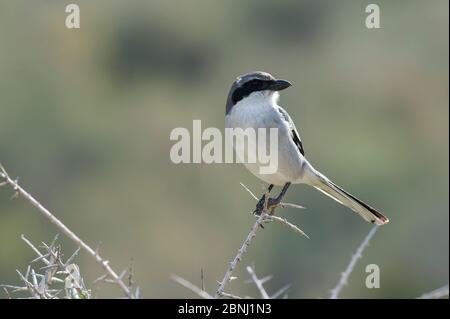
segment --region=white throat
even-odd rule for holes
[[[257,92],[253,92],[249,95],[236,103],[226,117],[226,127],[238,127],[242,128],[253,127],[260,127],[261,125],[257,123],[257,121],[268,114],[273,114],[273,111],[279,109],[277,104],[279,96],[279,92],[269,91],[259,91]],[[275,112],[278,114],[278,111]]]
[[[246,109],[245,111],[255,110],[256,111],[261,108],[269,107],[276,108],[278,105],[279,96],[280,96],[278,92],[274,91],[270,91],[266,90],[267,91],[259,91],[253,92],[246,97],[239,101],[234,105],[233,109],[242,109],[240,110]]]

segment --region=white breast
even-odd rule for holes
[[[234,105],[230,112],[226,117],[226,127],[237,128],[258,128],[261,120],[269,113],[274,109],[270,99],[262,92],[252,92],[248,97],[244,98]]]
[[[291,141],[290,129],[278,110],[278,106],[276,103],[278,93],[270,93],[262,91],[263,92],[254,92],[234,105],[230,112],[226,117],[225,125],[229,128],[252,128],[256,130],[259,128],[278,128],[278,170],[273,174],[260,174],[260,169],[261,165],[266,166],[266,163],[244,163],[245,166],[257,177],[270,184],[283,185],[287,182],[297,182],[301,175],[301,168],[303,157],[299,157],[295,144]],[[248,141],[257,145],[257,141]],[[257,154],[252,154],[257,158]]]

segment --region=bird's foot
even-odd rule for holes
[[[269,197],[267,201],[267,209],[269,213],[269,215],[273,215],[275,208],[279,206],[281,199],[277,198],[271,198]],[[261,199],[258,202],[254,211],[253,212],[256,216],[260,216],[264,209],[265,204],[266,200],[266,195],[263,195]]]

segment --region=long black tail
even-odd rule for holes
[[[320,191],[343,205],[348,207],[357,213],[363,218],[367,221],[379,225],[383,225],[389,222],[389,219],[381,213],[372,207],[360,200],[332,182],[327,178],[321,174],[316,171],[315,177],[314,181],[313,186]]]

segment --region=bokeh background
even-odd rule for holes
[[[144,298],[196,297],[168,278],[173,272],[199,285],[200,269],[204,270],[207,290],[213,292],[255,219],[248,213],[256,204],[238,184],[242,182],[259,194],[265,186],[240,165],[171,164],[169,132],[176,127],[192,127],[192,119],[201,119],[204,126],[223,127],[225,102],[230,85],[237,75],[254,70],[263,70],[293,82],[295,86],[281,93],[281,103],[290,113],[300,131],[308,159],[324,173],[348,190],[386,213],[392,221],[379,230],[341,295],[347,298],[411,298],[449,283],[449,146],[448,1],[377,1],[381,9],[381,29],[370,30],[365,27],[365,6],[372,1],[131,1],[75,1],[81,8],[81,30],[70,30],[65,27],[65,1],[13,1],[0,2],[0,160],[12,176],[20,176],[20,183],[93,247],[101,246],[100,251],[118,272],[134,260],[136,281]],[[266,286],[272,292],[290,283],[289,298],[327,298],[351,256],[372,226],[354,214],[306,185],[290,188],[286,200],[307,206],[307,211],[282,210],[278,213],[299,225],[312,239],[306,240],[275,223],[259,232],[227,290],[242,295],[258,295],[253,286],[243,282],[248,278],[244,266],[254,263],[259,276],[275,276]],[[0,188],[0,283],[19,283],[15,269],[24,270],[34,254],[19,238],[22,233],[36,243],[51,240],[58,230],[21,199],[10,200],[11,190]],[[87,285],[100,297],[121,297],[117,288],[105,284],[96,289],[92,283],[103,271],[83,252],[77,260]],[[381,268],[381,288],[365,288],[365,266],[373,262]],[[63,249],[68,256],[76,247],[62,237]]]

